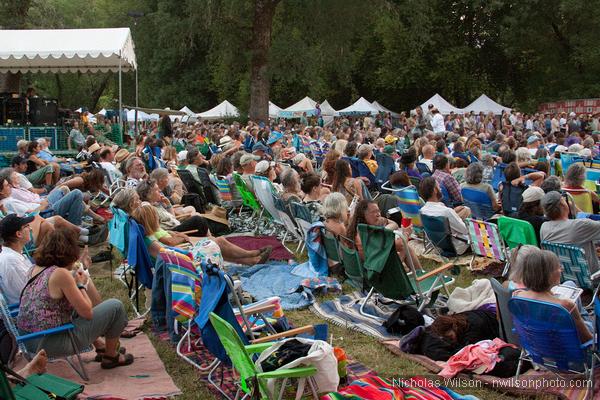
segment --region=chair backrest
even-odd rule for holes
[[[500,163],[494,167],[491,184],[494,190],[498,191],[500,183],[504,181],[505,181],[504,170],[506,168],[506,164]]]
[[[586,289],[590,289],[593,287],[590,276],[590,272],[587,263],[584,250],[582,248],[572,245],[548,242],[549,241],[542,241],[541,246],[544,249],[551,251],[557,255],[561,263],[563,270],[561,275],[562,281],[572,280],[581,288]]]
[[[512,297],[512,290],[511,290],[504,286],[494,278],[489,278],[493,290],[495,294],[497,306],[497,315],[499,322],[499,330],[500,336],[505,342],[517,345],[519,344],[518,335],[513,330],[512,316],[508,308],[508,302]]]
[[[469,233],[472,251],[477,255],[501,261],[507,261],[507,255],[504,244],[500,235],[497,225],[479,220],[469,218],[465,221],[469,231]]]
[[[402,212],[403,218],[410,218],[415,231],[422,231],[423,225],[421,218],[420,211],[424,203],[420,197],[415,187],[413,185],[399,190],[394,191],[394,193],[399,199],[398,206]]]
[[[448,190],[444,184],[440,183],[439,182],[440,191],[441,189],[442,198],[442,202],[448,207],[454,207],[453,203]]]
[[[177,171],[179,176],[188,192],[197,194],[201,197],[203,204],[206,204],[206,199],[204,191],[201,184],[195,180],[192,174],[188,169],[182,168]]]
[[[229,202],[232,201],[232,196],[231,189],[229,185],[229,181],[226,179],[221,179],[215,174],[213,174],[212,177],[218,190],[221,201],[225,202]]]
[[[577,153],[561,153],[560,156],[561,163],[562,169],[563,174],[566,174],[567,171],[570,166],[575,163],[583,163],[583,157],[582,157]]]
[[[324,227],[320,229],[322,239],[326,254],[329,260],[336,262],[341,262],[340,253],[338,246],[338,242],[335,236]]]
[[[501,201],[502,205],[502,209],[505,215],[515,217],[521,205],[522,201],[522,193],[528,188],[523,185],[518,186],[514,186],[508,182],[504,181],[502,188],[502,196]]]
[[[421,218],[424,230],[432,244],[439,250],[442,256],[447,257],[457,257],[457,252],[452,241],[451,231],[448,219],[445,217],[439,216],[429,216],[421,213]]]
[[[375,175],[371,172],[366,163],[362,160],[358,160],[357,163],[357,167],[359,172],[359,176],[364,177],[366,177],[369,181],[369,187],[373,188],[377,187],[377,183]]]
[[[461,191],[465,205],[471,209],[472,215],[475,219],[486,220],[490,218],[494,215],[494,211],[492,207],[492,203],[489,197],[487,192],[480,190],[472,188],[462,188]]]
[[[368,283],[384,296],[394,299],[404,299],[415,293],[414,289],[396,250],[395,243],[395,236],[394,232],[383,227],[363,224],[358,224],[358,233],[362,243],[365,258],[362,269],[362,274],[366,279]],[[413,267],[412,273],[416,275]]]
[[[358,159],[354,157],[349,157],[345,156],[341,158],[345,160],[350,164],[350,165],[352,172],[352,176],[356,178],[360,176],[360,172],[358,168]]]
[[[411,185],[415,186],[415,188],[418,188],[422,179],[418,177],[414,176],[409,176],[409,179],[411,183]]]
[[[560,305],[531,299],[513,297],[508,302],[508,306],[516,332],[519,338],[520,345],[525,349],[533,361],[550,369],[557,369],[561,371],[567,371],[571,369],[579,369],[581,365],[586,364],[586,352],[582,347],[574,321],[569,311]]]
[[[274,222],[284,225],[279,211],[276,207],[275,203],[275,199],[273,196],[274,189],[271,182],[265,177],[253,175],[251,179],[253,184],[254,192],[257,199],[260,203],[266,210],[271,216]]]
[[[257,374],[257,370],[253,362],[237,332],[228,322],[221,318],[217,314],[210,312],[209,319],[234,367],[240,376],[240,383],[242,390],[246,393],[250,393],[251,389],[248,385]],[[263,394],[268,393],[259,381],[260,389]]]
[[[364,280],[362,262],[357,251],[354,246],[354,242],[348,238],[338,241],[339,252],[345,274],[350,280],[362,288]],[[344,244],[344,240],[350,245],[348,246]]]
[[[501,216],[497,221],[497,225],[501,236],[505,243],[510,249],[514,249],[520,244],[538,246],[538,243],[533,226],[527,221],[522,220],[505,216]]]
[[[15,339],[19,337],[19,332],[16,326],[14,318],[11,312],[11,307],[7,302],[2,292],[0,292],[0,312],[1,318],[4,323],[4,326],[10,335],[12,335]],[[17,341],[17,345],[20,351],[24,354],[30,354],[22,341]]]
[[[563,188],[563,190],[571,195],[576,206],[582,211],[586,213],[594,213],[591,193],[586,189],[573,189]]]
[[[242,198],[243,205],[249,207],[255,211],[260,211],[261,208],[254,194],[247,188],[246,184],[240,175],[236,173],[233,173],[234,185],[235,183],[236,187]]]
[[[381,188],[381,185],[388,180],[390,175],[394,172],[394,159],[390,156],[382,152],[378,152],[376,156],[376,160],[378,165],[377,171],[375,175],[377,186],[379,188]]]
[[[110,244],[117,248],[122,254],[126,254],[129,238],[129,217],[126,212],[119,208],[112,206],[109,208],[114,217],[108,222],[109,232],[109,240]]]

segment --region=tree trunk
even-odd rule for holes
[[[27,22],[28,12],[31,5],[31,0],[5,0],[2,5],[3,9],[0,12],[0,21],[3,21],[4,25],[1,29],[25,29],[27,26]],[[20,89],[21,73],[14,74],[9,72],[5,74],[0,74],[0,92],[21,93]]]
[[[95,110],[99,101],[100,98],[104,92],[107,87],[110,80],[110,74],[104,74],[104,76],[99,86],[93,91],[92,96],[92,100],[90,106],[90,110]]]
[[[269,52],[271,45],[271,38],[273,17],[277,6],[280,0],[254,0],[254,11],[252,31],[251,56],[250,108],[249,113],[250,119],[257,121],[268,121],[268,108],[270,85],[270,79],[268,73]]]

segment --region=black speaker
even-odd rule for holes
[[[34,97],[29,99],[29,120],[32,125],[57,124],[58,120],[58,101],[54,99],[49,99]]]

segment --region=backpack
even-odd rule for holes
[[[528,187],[524,185],[514,186],[509,183],[505,181],[502,187],[502,194],[501,198],[502,208],[505,215],[511,217],[515,217],[521,205],[522,201],[522,194]]]
[[[415,328],[419,326],[423,326],[425,323],[423,315],[414,306],[408,305],[400,305],[383,324],[387,331],[392,334],[399,334],[404,335],[410,332]]]

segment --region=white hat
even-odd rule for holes
[[[529,186],[522,194],[522,198],[524,203],[527,203],[541,200],[545,193],[540,187],[534,186]]]
[[[584,149],[584,147],[580,144],[576,143],[569,146],[568,149],[569,152],[578,153]]]
[[[560,145],[556,146],[556,147],[554,151],[557,152],[565,152],[569,149],[563,145]]]
[[[274,167],[275,165],[275,163],[264,160],[256,164],[255,171],[258,174],[263,173],[267,171],[269,167]]]
[[[592,156],[592,153],[591,149],[587,148],[583,148],[579,153],[582,157],[589,158]]]
[[[224,147],[232,142],[232,138],[231,137],[226,135],[221,138],[219,142],[219,146],[217,147]]]
[[[568,115],[571,117],[575,117],[576,115],[576,113],[574,112],[572,112]]]
[[[187,157],[188,151],[186,150],[181,150],[177,155],[177,160],[181,162],[181,161],[185,161]]]

